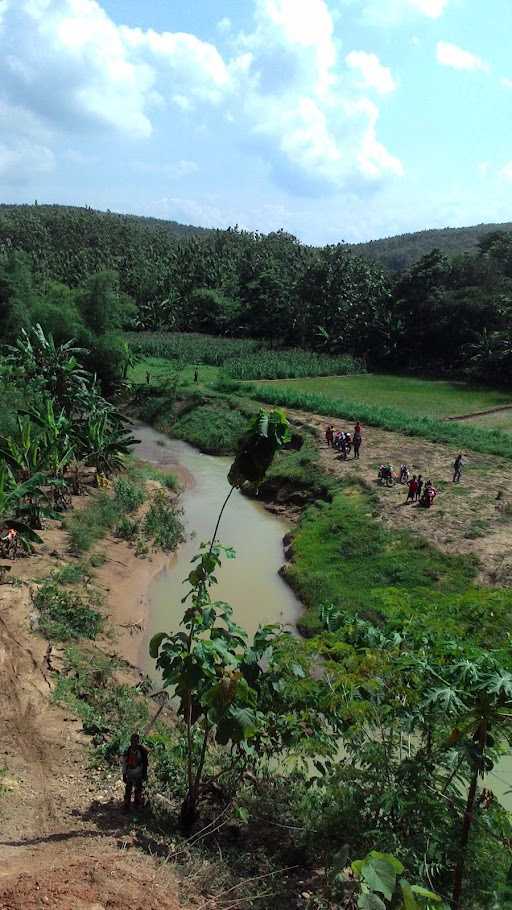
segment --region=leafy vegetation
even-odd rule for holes
[[[78,593],[63,588],[58,582],[50,580],[44,583],[35,596],[34,605],[39,612],[38,628],[47,639],[51,640],[66,641],[74,639],[95,639],[103,627],[103,618],[101,613],[97,608],[97,597],[93,597],[86,601]]]
[[[230,358],[224,362],[224,369],[227,375],[236,380],[295,378],[309,376],[338,375],[346,375],[365,371],[362,363],[347,355],[340,357],[332,357],[296,349],[279,351],[262,351],[239,358]]]

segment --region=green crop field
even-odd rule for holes
[[[175,375],[177,368],[179,372],[179,383],[193,383],[195,366],[192,364],[181,367],[174,362],[162,357],[150,357],[142,357],[129,371],[128,379],[138,385],[147,383],[147,373],[149,373],[149,386],[158,386]],[[209,385],[216,381],[220,371],[218,367],[202,364],[198,368],[198,382],[200,386]]]
[[[375,407],[395,409],[412,416],[438,418],[472,413],[512,403],[512,393],[440,380],[429,380],[386,374],[358,374],[340,377],[306,378],[268,383],[269,386],[318,395],[334,401],[347,400]],[[499,425],[495,420],[489,426]]]

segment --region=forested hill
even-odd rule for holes
[[[49,227],[63,221],[68,222],[70,218],[78,221],[101,224],[108,226],[115,224],[122,226],[127,225],[147,231],[163,231],[174,237],[181,237],[199,234],[207,233],[208,229],[196,226],[183,224],[172,220],[166,220],[153,217],[112,212],[108,210],[105,212],[88,207],[70,206],[54,204],[24,204],[20,205],[0,203],[0,218],[16,217],[25,222],[30,219],[34,219],[42,225]]]
[[[497,224],[481,224],[474,226],[458,228],[431,229],[412,233],[403,234],[359,244],[346,244],[354,253],[370,258],[389,271],[404,271],[434,249],[439,249],[444,255],[451,256],[467,253],[475,253],[478,249],[478,241],[481,236],[498,231],[508,232],[512,231],[512,222]]]

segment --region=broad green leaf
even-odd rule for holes
[[[368,893],[359,896],[357,905],[360,910],[387,910],[384,903],[376,894]]]
[[[167,633],[161,632],[154,635],[149,644],[149,653],[151,658],[157,659],[159,654],[159,650],[162,643],[167,637]]]
[[[443,899],[438,895],[421,886],[417,885],[411,886],[413,893],[425,898],[430,901],[441,903]]]
[[[373,858],[387,862],[394,870],[398,874],[403,873],[404,869],[403,864],[393,855],[373,850],[368,854],[368,858]]]
[[[399,884],[401,889],[404,902],[404,910],[419,910],[418,905],[416,901],[410,885],[405,879],[401,879]]]
[[[388,900],[392,897],[396,882],[396,873],[392,865],[386,860],[371,857],[364,864],[362,875],[371,890],[381,892]]]

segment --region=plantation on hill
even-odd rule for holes
[[[349,243],[348,246],[355,254],[367,257],[393,272],[400,272],[409,268],[434,249],[439,249],[445,256],[459,256],[463,254],[473,254],[477,251],[479,238],[492,233],[512,231],[512,222],[493,224],[489,223],[466,227],[452,228],[428,229],[360,243]]]

